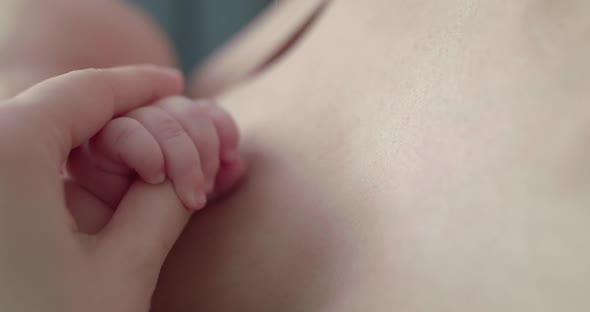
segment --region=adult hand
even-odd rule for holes
[[[41,83],[0,105],[0,226],[0,305],[4,311],[147,311],[161,266],[168,252],[188,220],[190,213],[178,199],[172,186],[167,184],[156,186],[136,182],[129,190],[106,225],[93,235],[85,234],[92,231],[81,228],[69,210],[85,210],[85,215],[91,215],[96,207],[87,200],[84,205],[72,207],[71,203],[76,201],[66,195],[62,169],[70,151],[92,137],[114,117],[163,97],[179,93],[182,89],[182,78],[178,72],[152,67],[127,67],[107,70],[88,70],[71,73]]]

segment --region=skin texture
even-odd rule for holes
[[[77,148],[70,154],[68,165],[68,175],[114,209],[121,200],[129,186],[139,177],[148,183],[159,184],[169,179],[175,187],[178,196],[188,209],[197,210],[204,208],[208,198],[216,192],[229,189],[245,171],[245,165],[241,157],[235,157],[239,140],[237,128],[232,118],[222,109],[209,100],[196,102],[184,97],[169,97],[147,106],[132,111],[111,121],[94,137],[88,143]]]
[[[244,186],[232,197],[193,219],[165,264],[155,298],[154,311],[577,311],[589,309],[590,249],[588,242],[590,169],[588,165],[589,95],[590,66],[587,34],[590,9],[586,1],[369,1],[335,0],[307,38],[281,62],[264,75],[221,99],[241,127],[251,172]]]
[[[281,62],[264,75],[223,98],[221,102],[236,117],[244,138],[243,147],[252,170],[243,187],[234,196],[195,216],[165,264],[154,299],[153,311],[588,311],[590,249],[587,244],[589,171],[587,142],[590,65],[587,61],[588,2],[584,1],[440,1],[336,0],[306,39]],[[157,189],[158,206],[174,207],[175,192],[171,187]]]
[[[88,70],[75,72],[46,81],[7,101],[0,102],[0,144],[3,148],[0,157],[2,175],[0,179],[0,268],[1,284],[0,303],[6,311],[146,311],[164,258],[191,215],[176,197],[170,184],[166,183],[156,187],[138,181],[127,190],[117,208],[117,212],[98,233],[89,236],[80,219],[73,218],[67,211],[80,211],[90,215],[101,208],[99,202],[78,201],[73,197],[83,198],[82,190],[75,192],[66,191],[69,185],[77,185],[62,176],[61,169],[71,150],[91,138],[114,117],[146,104],[153,100],[176,94],[182,90],[182,78],[177,71],[152,67],[127,67],[108,70]],[[161,209],[163,203],[168,204],[167,209]]]
[[[2,176],[0,183],[0,245],[1,307],[10,311],[147,311],[163,260],[192,214],[184,206],[195,209],[202,207],[184,201],[180,191],[189,189],[214,199],[231,189],[244,172],[245,166],[236,150],[238,138],[236,125],[228,114],[211,102],[197,102],[177,96],[184,88],[179,71],[150,66],[78,71],[54,78],[28,89],[35,82],[76,68],[105,67],[131,63],[172,64],[168,47],[148,20],[119,1],[91,2],[58,0],[46,3],[27,1],[4,1],[0,3],[3,26],[0,30],[0,98],[7,98],[0,102],[0,162]],[[153,178],[148,174],[155,168],[161,168],[168,182]],[[128,139],[128,146],[116,139],[126,138],[127,131],[135,133],[137,141]],[[143,113],[149,103],[162,114]],[[182,151],[188,148],[199,153],[191,159]],[[202,181],[186,181],[185,175],[198,176]],[[111,16],[115,21],[105,25],[104,16]],[[146,183],[137,179],[136,173],[145,175]],[[134,131],[140,126],[155,132]],[[86,48],[95,45],[103,47],[102,51]],[[145,165],[143,159],[156,159],[149,165]],[[134,39],[138,45],[122,45]],[[157,144],[140,144],[151,139]],[[85,40],[91,41],[91,45],[81,45]],[[180,171],[186,165],[192,170]]]

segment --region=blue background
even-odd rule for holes
[[[133,0],[155,17],[172,39],[178,51],[183,69],[188,70],[192,68],[214,49],[218,47],[260,13],[272,0]]]

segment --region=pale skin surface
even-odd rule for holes
[[[115,213],[99,231],[91,233],[80,218],[95,215],[95,211],[101,209],[100,203],[83,200],[90,197],[82,188],[72,189],[78,182],[63,177],[62,168],[71,150],[90,139],[113,118],[164,97],[177,94],[182,90],[182,78],[177,71],[153,67],[126,67],[107,70],[87,70],[74,72],[45,81],[10,99],[0,102],[0,172],[0,277],[0,305],[3,311],[147,311],[163,260],[191,215],[176,196],[170,183],[162,183],[157,187],[138,181],[125,190]],[[162,209],[162,203],[169,204],[168,209]],[[219,157],[218,151],[211,153]]]
[[[222,100],[242,128],[243,146],[251,164],[250,178],[235,196],[195,217],[165,265],[154,305],[155,311],[582,311],[589,309],[590,253],[587,236],[590,172],[587,163],[589,75],[587,30],[590,9],[585,1],[431,1],[413,2],[336,0],[305,42],[273,70]]]
[[[204,208],[208,198],[223,196],[245,173],[245,164],[237,151],[238,141],[237,128],[230,116],[212,102],[198,103],[176,95],[183,90],[183,80],[179,72],[173,69],[150,66],[130,66],[110,69],[74,71],[42,82],[9,99],[0,102],[0,173],[0,277],[0,308],[7,311],[147,311],[164,259],[194,211]]]
[[[239,121],[251,168],[248,182],[234,197],[194,219],[166,263],[156,298],[156,311],[582,311],[590,309],[590,247],[588,235],[590,174],[588,140],[590,125],[589,92],[590,71],[588,34],[590,9],[587,1],[426,1],[419,2],[335,0],[324,17],[302,44],[270,72],[221,100]]]

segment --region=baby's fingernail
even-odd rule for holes
[[[151,179],[150,183],[155,185],[164,183],[166,179],[166,174],[162,172],[163,173],[161,173],[157,175],[152,179]]]
[[[206,205],[207,201],[207,197],[205,193],[198,191],[200,192],[196,192],[192,198],[190,209],[196,211],[203,209]]]

